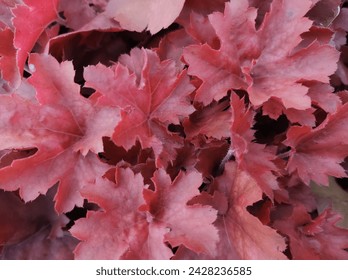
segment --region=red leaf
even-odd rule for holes
[[[214,100],[218,100],[226,94],[227,90],[232,89],[247,88],[247,82],[243,77],[242,71],[241,67],[250,67],[251,59],[258,56],[258,50],[255,32],[254,20],[256,16],[256,10],[248,7],[247,1],[235,1],[226,3],[224,14],[216,12],[208,17],[220,40],[221,46],[219,50],[216,50],[207,45],[195,45],[185,48],[184,53],[185,60],[189,65],[189,74],[194,75],[203,80],[202,86],[197,90],[197,94],[194,100],[207,104]]]
[[[59,11],[63,13],[65,19],[64,24],[68,27],[77,31],[68,33],[62,35],[62,37],[69,37],[71,34],[73,38],[76,34],[82,35],[86,31],[98,30],[109,31],[118,31],[122,30],[118,22],[108,15],[106,11],[105,12],[107,6],[110,1],[108,0],[82,0],[78,1],[61,0],[59,3]]]
[[[0,68],[1,78],[9,82],[10,88],[16,88],[19,84],[20,80],[20,76],[18,68],[16,62],[16,50],[13,45],[13,40],[14,36],[13,31],[7,28],[0,31]],[[5,85],[2,87],[6,89]],[[1,84],[3,83],[1,80]]]
[[[315,43],[298,50],[294,49],[302,40],[300,35],[309,29],[312,22],[304,17],[311,5],[311,1],[295,1],[285,0],[272,2],[271,9],[264,19],[259,30],[255,30],[256,9],[248,7],[248,0],[226,3],[224,14],[214,13],[208,17],[220,40],[221,44],[220,50],[216,50],[207,45],[195,45],[185,48],[184,53],[185,60],[189,65],[189,75],[195,75],[204,82],[197,91],[195,100],[207,104],[224,96],[229,89],[244,89],[248,91],[250,100],[253,105],[259,106],[274,97],[280,100],[285,109],[292,108],[303,110],[310,108],[312,102],[307,95],[308,89],[300,83],[306,80],[313,80],[325,83],[329,81],[329,77],[337,68],[338,53],[332,46]]]
[[[282,252],[286,249],[285,241],[275,230],[262,224],[259,219],[250,214],[246,208],[262,198],[262,192],[259,186],[254,179],[244,172],[236,169],[236,166],[231,163],[226,163],[225,172],[217,181],[217,190],[226,196],[229,207],[226,213],[220,216],[216,224],[219,230],[220,238],[220,242],[218,246],[219,259],[286,259]]]
[[[232,162],[227,162],[225,166],[225,171],[214,183],[214,194],[212,197],[204,193],[199,197],[195,199],[195,202],[211,205],[218,210],[218,218],[214,224],[217,228],[219,232],[219,241],[217,245],[217,253],[215,256],[204,254],[195,254],[191,251],[180,248],[174,258],[179,259],[248,259],[287,259],[283,253],[286,247],[285,241],[274,229],[262,224],[260,220],[248,212],[247,207],[262,199],[262,191],[253,178],[245,172],[241,170]]]
[[[163,38],[161,40],[157,49],[157,53],[161,60],[165,60],[170,59],[175,61],[178,69],[183,69],[185,64],[181,61],[182,51],[183,53],[183,48],[194,43],[194,39],[189,36],[184,29],[180,29],[170,33]]]
[[[64,212],[71,210],[75,204],[82,205],[83,200],[78,191],[84,185],[94,182],[96,177],[103,175],[107,167],[98,160],[95,155],[87,154],[90,150],[96,153],[101,152],[103,148],[102,137],[111,135],[115,126],[119,120],[118,109],[110,107],[101,107],[82,97],[79,93],[79,86],[73,82],[73,68],[71,62],[65,62],[60,65],[52,57],[45,55],[31,55],[30,63],[36,71],[29,80],[37,90],[37,99],[42,105],[25,100],[16,95],[1,96],[1,134],[0,149],[9,149],[37,148],[37,152],[29,157],[16,160],[9,166],[0,169],[0,185],[3,190],[15,190],[19,188],[21,196],[26,202],[35,199],[40,193],[44,193],[59,180],[60,184],[56,198],[57,202],[56,207],[57,211]],[[88,121],[92,118],[102,123]]]
[[[307,15],[310,19],[314,21],[317,25],[326,27],[330,26],[332,22],[333,22],[340,12],[340,6],[342,2],[341,0],[322,0],[320,1],[315,1],[317,2]]]
[[[64,62],[60,64],[51,56],[41,56],[32,54],[30,58],[29,63],[33,65],[36,71],[29,80],[32,85],[36,88],[37,94],[37,98],[40,104],[64,110],[68,110],[73,117],[76,129],[74,137],[79,137],[76,134],[84,134],[75,145],[73,149],[80,152],[85,156],[90,150],[96,153],[103,151],[102,136],[111,136],[114,128],[119,120],[118,110],[116,108],[103,106],[97,106],[80,95],[80,87],[74,83],[73,78],[75,73],[71,62]],[[88,121],[93,118],[93,122]]]
[[[333,89],[330,85],[326,84],[318,83],[310,87],[308,94],[312,100],[312,102],[316,105],[320,107],[324,110],[329,113],[334,113],[342,102],[341,101],[338,95],[337,95],[333,93]]]
[[[314,114],[315,109],[311,108],[304,110],[299,110],[291,108],[289,108],[284,112],[291,123],[297,123],[302,125],[314,127],[316,123],[316,120]]]
[[[199,14],[203,16],[207,16],[215,11],[223,11],[224,5],[224,3],[228,0],[213,0],[215,1],[207,0],[186,0],[182,11],[181,12],[180,17],[177,19],[178,23],[186,27],[189,25],[190,17],[192,13],[197,14]]]
[[[184,26],[187,33],[188,34],[197,41],[203,44],[206,43],[212,47],[215,48],[219,48],[220,44],[219,40],[214,29],[209,20],[208,17],[198,14],[194,12],[191,12],[189,20],[189,24],[185,24]]]
[[[229,105],[227,101],[219,103],[213,103],[206,107],[193,113],[190,117],[183,122],[184,127],[186,136],[189,140],[199,135],[204,135],[208,137],[212,137],[217,139],[226,138],[230,136],[229,126],[231,123],[231,110],[227,109]]]
[[[273,190],[280,190],[275,175],[272,173],[278,170],[273,161],[276,157],[272,149],[266,149],[264,145],[252,142],[254,139],[252,130],[254,113],[250,108],[245,108],[244,99],[240,99],[234,92],[231,96],[232,117],[231,136],[231,147],[235,153],[239,168],[245,171],[254,178],[263,191],[273,200]]]
[[[85,0],[79,1],[63,0],[59,0],[59,11],[62,11],[64,13],[65,23],[68,27],[77,30],[81,28],[93,20],[96,16],[97,12],[89,5],[88,1]]]
[[[12,30],[13,30],[13,26],[12,21],[13,16],[12,9],[17,5],[22,4],[22,0],[9,0],[11,1],[6,0],[2,0],[0,6],[0,12],[1,16],[0,21],[0,29],[4,29],[9,28]]]
[[[319,127],[312,129],[308,127],[291,127],[287,133],[287,139],[284,143],[292,148],[288,165],[289,172],[297,172],[301,179],[307,184],[312,180],[323,185],[328,185],[328,176],[341,177],[346,177],[345,171],[340,164],[348,154],[348,133],[346,128],[348,124],[348,103],[339,107],[336,113],[329,116]]]
[[[195,96],[195,100],[204,104],[204,105],[208,105],[211,101],[215,100],[217,101],[224,97],[229,89],[246,87],[246,83],[239,77],[241,70],[228,60],[233,59],[233,56],[228,57],[222,54],[219,50],[215,50],[206,44],[199,46],[193,45],[185,48],[183,54],[185,61],[189,64],[188,74],[196,76],[203,81],[202,85],[199,87]]]
[[[261,45],[262,52],[251,72],[253,83],[248,90],[251,102],[255,105],[260,105],[266,101],[272,96],[280,98],[285,108],[306,109],[310,107],[310,99],[306,94],[308,89],[300,84],[300,80],[314,80],[324,82],[329,82],[328,76],[332,74],[336,69],[336,65],[338,58],[338,54],[332,46],[325,45],[321,45],[314,43],[306,48],[298,50],[294,53],[294,49],[301,40],[300,34],[308,30],[312,23],[307,19],[304,16],[311,6],[313,2],[298,0],[294,1],[286,0],[282,1],[273,1],[270,12],[266,15],[258,34]]]
[[[36,41],[47,26],[57,18],[57,14],[58,0],[23,0],[24,4],[16,6],[12,11],[14,15],[13,23],[15,30],[14,42],[14,46],[18,49],[17,56],[17,63],[19,69],[22,74],[24,65],[29,53],[34,46]]]
[[[153,180],[156,189],[154,192],[144,188],[141,174],[134,175],[130,169],[116,169],[115,182],[98,180],[98,187],[88,186],[82,190],[83,196],[101,206],[104,212],[89,212],[86,219],[78,220],[71,230],[74,236],[83,241],[78,246],[75,252],[75,256],[80,259],[169,259],[172,255],[170,249],[164,244],[167,240],[173,247],[183,244],[198,252],[208,252],[213,254],[217,237],[216,230],[212,224],[216,217],[215,211],[209,206],[194,205],[188,207],[187,202],[195,195],[199,194],[198,188],[201,183],[201,177],[196,171],[185,175],[181,173],[173,183],[163,169],[159,169],[155,174]],[[195,237],[200,236],[199,240]],[[143,191],[145,198],[144,202]]]
[[[198,204],[192,205],[187,205],[187,202],[195,196],[199,195],[199,188],[202,182],[201,176],[198,172],[192,171],[185,174],[181,172],[172,183],[168,174],[164,170],[160,169],[155,172],[153,179],[155,186],[155,191],[145,190],[144,195],[147,206],[142,209],[150,212],[153,217],[153,223],[161,225],[170,230],[165,235],[165,240],[169,242],[174,247],[182,245],[198,253],[206,253],[211,255],[215,255],[216,243],[218,239],[217,231],[212,224],[216,218],[216,211],[209,206],[203,206]]]
[[[348,252],[343,250],[348,248],[348,230],[336,227],[335,225],[340,218],[340,216],[327,209],[319,216],[313,220],[303,207],[298,206],[294,208],[290,216],[285,215],[282,218],[275,221],[273,226],[276,228],[282,233],[288,236],[290,240],[290,249],[293,259],[300,259],[315,260],[320,259],[324,260],[335,259],[348,259]]]
[[[189,95],[194,88],[189,82],[185,71],[178,73],[174,63],[170,61],[166,61],[160,62],[157,55],[153,51],[142,49],[132,49],[130,56],[127,55],[121,56],[120,61],[127,66],[118,63],[115,68],[108,68],[102,65],[90,66],[85,69],[85,73],[86,85],[95,89],[103,95],[99,100],[103,104],[111,104],[122,109],[122,120],[115,129],[113,139],[116,144],[129,149],[139,140],[143,148],[153,147],[156,155],[160,154],[164,142],[161,135],[157,135],[154,127],[154,122],[158,121],[163,125],[178,124],[181,119],[194,111],[189,101]],[[129,74],[129,68],[132,74]]]
[[[109,181],[99,179],[97,182],[97,187],[87,187],[83,189],[82,194],[89,200],[96,203],[102,207],[103,211],[97,212],[89,211],[86,218],[78,220],[71,230],[72,234],[82,241],[77,247],[75,251],[75,258],[80,259],[169,259],[172,255],[171,251],[164,243],[163,236],[168,230],[164,227],[159,227],[147,221],[151,218],[144,212],[139,211],[138,208],[144,204],[143,193],[144,187],[142,175],[138,174],[134,175],[130,169],[116,169],[115,178],[116,185]]]

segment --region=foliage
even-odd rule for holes
[[[0,257],[4,259],[348,259],[347,192],[334,179],[347,177],[348,139],[348,90],[347,2],[336,0],[218,0],[143,1],[105,0],[18,0],[0,2]]]

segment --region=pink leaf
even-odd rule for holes
[[[29,53],[34,46],[36,41],[47,26],[57,18],[57,14],[58,0],[24,0],[22,5],[18,5],[12,10],[14,15],[13,24],[15,29],[14,44],[18,50],[17,55],[18,67],[21,73],[23,72],[24,65]]]
[[[211,255],[215,255],[215,246],[218,239],[216,228],[212,224],[216,218],[216,211],[209,206],[196,205],[187,205],[187,202],[195,196],[199,195],[198,189],[202,182],[201,175],[197,172],[192,171],[185,174],[181,172],[179,174],[173,182],[164,170],[160,169],[154,173],[153,181],[155,185],[155,191],[145,190],[144,195],[147,205],[146,210],[153,215],[153,222],[156,224],[161,224],[168,228],[169,232],[165,234],[165,239],[174,247],[182,244],[186,247],[198,253],[207,253]]]
[[[107,166],[103,164],[93,155],[89,151],[97,153],[103,151],[102,136],[111,136],[115,126],[119,120],[119,112],[117,108],[97,106],[79,94],[79,86],[73,82],[73,70],[71,62],[58,63],[52,57],[45,55],[32,55],[29,62],[36,71],[29,80],[37,91],[37,98],[40,104],[25,100],[17,95],[1,96],[1,129],[2,137],[0,143],[1,149],[10,149],[37,148],[36,153],[26,158],[16,160],[9,166],[4,167],[0,171],[1,176],[0,183],[2,189],[9,190],[15,190],[19,188],[21,196],[26,202],[35,199],[40,193],[44,193],[59,180],[60,184],[56,198],[57,202],[56,207],[57,211],[62,212],[71,210],[75,204],[82,205],[83,200],[78,191],[84,185],[95,182],[95,177],[101,176],[106,170]],[[88,121],[92,118],[102,123],[101,125]]]
[[[261,106],[273,97],[280,100],[285,109],[292,108],[302,110],[310,108],[311,101],[307,94],[308,88],[300,83],[304,81],[317,81],[327,83],[329,80],[328,76],[334,73],[337,67],[338,53],[334,48],[328,45],[321,45],[315,42],[296,51],[296,47],[301,41],[301,34],[309,30],[313,23],[304,16],[311,6],[311,1],[289,0],[273,1],[270,10],[266,15],[259,29],[255,30],[256,9],[249,7],[247,0],[226,3],[224,14],[217,12],[208,17],[220,40],[222,46],[217,50],[207,45],[194,45],[186,47],[184,51],[184,58],[189,66],[188,74],[196,76],[203,81],[197,92],[195,100],[207,104],[214,100],[218,100],[224,96],[229,89],[242,89],[247,90],[252,104],[256,106]]]
[[[273,190],[279,190],[279,187],[273,172],[278,171],[276,166],[273,161],[276,157],[272,149],[266,149],[263,145],[252,142],[254,139],[254,133],[251,129],[253,122],[254,112],[249,108],[245,108],[244,99],[240,99],[234,92],[231,97],[232,116],[231,137],[231,147],[235,153],[239,168],[245,171],[253,177],[264,192],[273,200]]]
[[[219,229],[220,241],[218,245],[218,259],[285,259],[283,252],[286,247],[284,240],[274,229],[264,225],[255,217],[248,212],[246,208],[262,198],[262,191],[253,178],[248,175],[247,173],[237,169],[235,165],[227,162],[224,174],[217,181],[217,190],[226,197],[229,206],[226,212],[221,214],[217,220],[216,225]]]
[[[323,185],[328,185],[328,176],[341,177],[346,177],[344,169],[340,164],[348,154],[348,144],[347,142],[348,136],[346,128],[348,115],[347,113],[348,103],[339,107],[336,113],[329,116],[319,127],[312,129],[308,127],[292,127],[288,130],[285,144],[290,146],[292,149],[287,169],[291,172],[297,172],[301,179],[307,184],[312,180]]]
[[[173,62],[169,61],[160,62],[158,57],[153,51],[142,49],[132,49],[130,56],[125,55],[120,58],[121,62],[126,65],[118,64],[112,69],[101,65],[91,66],[85,69],[85,74],[86,84],[101,93],[100,103],[105,104],[111,104],[122,109],[122,120],[116,127],[113,137],[115,143],[128,149],[135,144],[137,138],[141,143],[143,148],[153,147],[156,155],[160,155],[163,144],[161,136],[156,134],[156,129],[152,128],[157,120],[163,125],[178,124],[182,118],[194,111],[189,101],[189,95],[193,89],[189,81],[185,71],[178,72]]]
[[[228,102],[222,102],[220,103],[214,103],[200,110],[198,110],[191,115],[190,118],[186,119],[183,124],[185,129],[186,136],[190,139],[200,134],[209,137],[213,137],[217,139],[226,138],[230,136],[229,126],[231,122],[231,109],[225,110],[228,106]]]
[[[16,50],[13,45],[13,41],[14,35],[11,29],[5,29],[0,31],[0,72],[2,79],[3,79],[9,82],[10,88],[16,88],[20,81],[20,76],[18,68],[16,62]]]
[[[80,259],[166,259],[170,258],[172,254],[169,248],[164,244],[163,235],[168,231],[163,227],[159,227],[155,225],[149,224],[146,213],[137,210],[144,203],[143,194],[144,186],[141,174],[134,175],[130,169],[117,169],[115,175],[115,184],[109,181],[99,179],[97,187],[86,187],[82,192],[87,199],[96,203],[102,207],[103,211],[97,212],[90,211],[86,218],[78,220],[71,230],[72,234],[82,241],[77,247],[75,251],[75,258]]]
[[[132,1],[122,0],[110,0],[106,8],[106,14],[118,21],[123,28],[127,30],[140,32],[146,29],[150,31],[153,34],[157,33],[163,28],[167,28],[178,16],[183,7],[185,0],[179,0],[175,1],[167,0],[163,0],[159,1],[155,0],[136,0]]]
[[[320,259],[324,260],[337,259],[348,259],[348,253],[344,250],[348,248],[348,230],[340,228],[335,225],[340,219],[340,216],[329,209],[326,210],[316,218],[312,220],[310,216],[303,207],[298,206],[293,209],[290,216],[286,215],[274,222],[274,226],[282,233],[288,236],[290,240],[290,248],[293,259],[299,259],[316,260]]]

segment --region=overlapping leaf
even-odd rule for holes
[[[281,219],[275,221],[274,226],[283,234],[289,237],[290,241],[289,242],[291,252],[293,259],[305,259],[316,260],[320,259],[324,260],[339,259],[348,259],[348,253],[346,250],[348,247],[348,239],[347,230],[336,226],[336,223],[342,218],[329,209],[327,209],[316,218],[312,220],[310,216],[303,207],[299,206],[294,208],[290,216],[286,215]]]
[[[268,196],[273,199],[274,195],[273,190],[280,190],[275,176],[272,172],[276,172],[277,168],[273,161],[276,158],[271,149],[268,149],[263,145],[252,142],[254,138],[251,128],[253,125],[253,120],[254,114],[252,110],[245,108],[244,100],[239,98],[236,94],[232,94],[231,99],[232,116],[231,135],[231,149],[233,149],[240,169],[244,170],[250,174]]]
[[[101,94],[99,101],[102,104],[111,104],[122,109],[122,120],[116,127],[112,138],[116,144],[129,149],[139,140],[143,148],[152,147],[157,158],[162,152],[166,137],[170,137],[171,133],[168,131],[162,134],[163,130],[159,135],[156,131],[157,121],[163,126],[167,126],[172,123],[179,124],[181,119],[194,111],[189,99],[189,94],[193,91],[193,87],[189,82],[188,78],[185,71],[178,72],[173,62],[169,61],[160,62],[157,54],[152,51],[143,49],[133,49],[130,55],[125,55],[120,58],[120,62],[113,68],[108,68],[102,65],[92,66],[86,67],[84,75],[88,86],[94,88]]]
[[[47,26],[57,18],[57,14],[58,0],[24,0],[22,5],[16,6],[12,11],[14,15],[13,24],[15,29],[14,42],[14,46],[18,49],[17,58],[18,67],[21,73],[23,72],[24,65],[29,53],[34,46],[40,35]]]
[[[201,179],[199,173],[180,174],[173,183],[168,175],[161,169],[155,173],[153,180],[156,188],[155,192],[146,189],[141,174],[135,174],[129,169],[116,169],[115,178],[115,183],[108,181],[99,181],[99,187],[90,186],[83,189],[84,196],[102,207],[103,212],[89,212],[87,218],[79,220],[71,230],[73,235],[82,241],[76,249],[75,256],[80,259],[169,259],[173,254],[165,242],[167,241],[173,246],[184,245],[197,252],[214,252],[218,234],[212,224],[216,218],[216,212],[209,206],[196,205],[190,206],[186,205],[191,198],[199,193],[198,188],[201,183]],[[200,239],[195,238],[200,235]]]
[[[19,189],[21,197],[26,201],[34,200],[40,193],[46,193],[56,182],[61,181],[56,197],[56,209],[60,212],[70,211],[76,205],[82,205],[83,199],[78,191],[83,185],[94,182],[96,177],[103,175],[107,167],[99,161],[95,154],[88,154],[89,150],[97,153],[102,151],[102,136],[111,136],[115,126],[119,120],[119,112],[117,108],[99,106],[86,99],[79,94],[79,86],[73,82],[73,68],[71,62],[65,62],[60,64],[48,55],[31,55],[30,63],[35,71],[29,82],[35,87],[37,94],[37,102],[28,101],[15,94],[8,96],[1,96],[1,111],[0,116],[2,137],[0,143],[1,149],[37,149],[36,154],[15,161],[9,166],[3,167],[0,171],[1,176],[0,183],[1,188],[5,190],[14,190]],[[88,122],[91,118],[98,122]]]
[[[313,129],[309,127],[292,127],[288,130],[286,144],[292,148],[288,165],[289,172],[297,172],[300,178],[307,184],[312,180],[323,185],[328,185],[328,176],[342,177],[346,176],[345,170],[340,164],[348,155],[347,131],[348,105],[347,103],[338,108],[336,112],[328,117],[319,127]]]
[[[266,15],[259,29],[255,30],[256,9],[249,7],[248,1],[232,1],[226,4],[224,13],[214,13],[208,17],[221,42],[221,47],[216,50],[207,45],[195,45],[185,48],[184,57],[189,66],[189,74],[194,75],[201,79],[203,83],[197,91],[196,101],[207,104],[224,96],[229,89],[244,89],[248,91],[251,103],[256,106],[262,105],[272,97],[281,102],[285,109],[292,108],[303,110],[311,108],[311,98],[307,95],[308,89],[301,81],[312,80],[328,83],[328,76],[335,71],[338,58],[338,53],[332,46],[315,43],[301,49],[294,48],[302,41],[300,35],[309,29],[312,22],[304,16],[311,6],[311,1],[295,1],[285,0],[272,2],[271,9]],[[324,59],[317,59],[318,55]],[[269,113],[264,109],[265,114]]]
[[[68,0],[8,0],[0,2],[0,210],[0,259],[177,259],[347,259],[347,230],[338,227],[340,218],[329,206],[343,216],[341,222],[346,222],[344,191],[331,186],[309,188],[310,180],[327,186],[327,176],[346,177],[348,155],[346,73],[347,56],[346,35],[347,30],[346,9],[340,0],[242,0],[236,1],[182,0],[178,1]]]

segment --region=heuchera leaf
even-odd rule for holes
[[[213,103],[208,106],[201,109],[197,111],[190,115],[190,118],[186,119],[183,124],[187,138],[191,139],[199,135],[204,135],[208,137],[213,137],[217,139],[226,138],[230,136],[229,124],[231,126],[231,111],[228,107],[229,103],[225,101],[220,103]]]
[[[82,205],[83,199],[78,191],[83,185],[94,182],[96,177],[103,175],[107,167],[98,160],[95,154],[87,154],[91,150],[97,153],[102,151],[102,136],[112,136],[113,130],[119,119],[119,109],[110,107],[101,107],[93,104],[90,100],[86,99],[79,94],[79,86],[73,82],[73,68],[71,62],[65,62],[60,64],[48,55],[32,55],[29,62],[36,71],[29,80],[36,89],[38,103],[25,100],[16,95],[1,96],[1,111],[0,116],[2,137],[0,141],[0,149],[13,149],[36,148],[37,152],[32,156],[14,161],[11,165],[0,169],[0,187],[5,190],[15,190],[19,188],[21,197],[26,201],[34,200],[40,193],[44,193],[57,182],[61,181],[56,198],[56,209],[60,212],[65,212],[71,210],[75,204]],[[89,122],[89,118],[94,118],[102,123]]]
[[[23,0],[23,5],[17,5],[12,11],[14,15],[13,24],[15,29],[14,42],[14,46],[18,49],[17,54],[17,59],[18,67],[21,74],[23,71],[24,65],[29,53],[34,46],[36,41],[47,26],[57,18],[57,14],[58,0]]]
[[[287,138],[284,143],[292,148],[288,165],[289,172],[297,172],[300,178],[307,184],[312,180],[322,185],[328,185],[328,176],[341,177],[346,177],[344,168],[340,164],[348,155],[348,145],[347,141],[348,137],[347,131],[348,109],[347,103],[338,108],[334,114],[328,116],[326,120],[321,125],[316,128],[294,126],[289,129],[287,133]]]
[[[314,43],[307,47],[294,52],[294,49],[301,40],[300,34],[308,30],[311,25],[311,21],[304,17],[311,6],[311,1],[296,1],[285,0],[281,1],[273,1],[270,12],[266,15],[264,20],[258,32],[258,36],[261,44],[261,54],[250,73],[254,83],[249,87],[250,99],[254,105],[259,105],[268,100],[271,95],[280,99],[285,108],[306,109],[310,107],[310,99],[306,94],[308,89],[299,83],[303,80],[314,80],[324,82],[328,82],[328,76],[335,71],[338,58],[338,53],[333,47],[326,45],[321,45]],[[317,59],[322,56],[325,60]]]
[[[253,177],[264,192],[272,199],[274,198],[273,190],[280,190],[275,175],[272,173],[278,171],[276,166],[273,161],[276,157],[274,153],[263,145],[252,142],[254,139],[252,128],[253,124],[254,113],[250,108],[246,108],[245,105],[244,100],[239,98],[235,93],[232,93],[231,98],[232,117],[231,134],[231,149],[233,150],[237,160],[239,168],[245,171]]]
[[[313,104],[314,104],[320,107],[327,112],[332,113],[334,113],[337,109],[342,103],[338,95],[334,94],[332,94],[333,90],[333,89],[330,85],[321,83],[318,83],[310,87],[308,94],[312,100]]]
[[[270,11],[265,17],[259,29],[255,29],[256,8],[249,8],[248,0],[234,1],[226,3],[224,14],[217,12],[208,17],[220,40],[222,46],[217,50],[205,44],[189,46],[184,51],[184,57],[189,66],[189,75],[195,75],[204,82],[197,91],[196,101],[207,104],[224,96],[229,89],[244,89],[248,91],[251,103],[256,106],[262,105],[272,97],[280,100],[285,109],[292,108],[303,110],[311,107],[311,101],[307,95],[308,89],[300,83],[307,80],[312,81],[328,82],[328,76],[335,71],[338,58],[338,53],[332,46],[315,43],[299,50],[294,50],[301,40],[300,35],[309,29],[313,22],[303,17],[311,6],[311,1],[296,1],[284,0],[272,2]],[[319,56],[326,59],[317,59]]]
[[[217,231],[212,224],[216,218],[216,210],[209,206],[196,205],[187,205],[187,202],[195,196],[199,195],[198,189],[202,182],[201,175],[197,172],[192,171],[185,174],[181,172],[172,183],[168,174],[164,170],[160,169],[154,173],[153,181],[155,186],[155,191],[145,190],[144,195],[147,206],[146,210],[153,215],[153,223],[162,225],[170,230],[165,235],[165,239],[174,247],[182,245],[198,253],[206,253],[211,255],[215,255],[216,244],[218,240],[218,236]]]
[[[233,163],[228,162],[225,166],[225,171],[223,175],[217,179],[217,186],[216,190],[223,194],[226,198],[229,206],[225,213],[222,213],[215,224],[219,230],[220,241],[218,247],[218,259],[286,259],[285,255],[282,253],[286,247],[284,239],[273,229],[263,224],[255,217],[248,212],[246,208],[262,198],[262,192],[259,186],[253,178],[243,171],[237,169]]]
[[[60,0],[58,9],[64,13],[65,23],[67,26],[75,30],[77,30],[81,28],[87,24],[91,21],[96,17],[96,12],[87,0],[80,1]]]
[[[336,259],[348,259],[348,252],[344,250],[348,248],[348,237],[347,230],[337,227],[336,223],[342,218],[331,210],[327,209],[316,218],[312,220],[310,216],[303,207],[299,206],[293,209],[290,216],[286,215],[281,219],[274,221],[274,227],[290,238],[289,243],[292,256],[293,259],[307,259],[316,260],[321,259],[325,260]]]
[[[178,0],[174,1],[168,0],[135,0],[131,1],[125,0],[110,0],[106,8],[106,14],[118,21],[123,28],[127,30],[140,32],[146,29],[150,31],[153,34],[157,33],[163,28],[167,28],[178,16],[183,7],[185,0]]]
[[[346,192],[333,182],[340,177],[348,177],[348,90],[347,7],[341,0],[91,0],[0,0],[0,259],[348,259],[348,239],[347,228]]]
[[[101,94],[99,101],[102,104],[111,104],[122,109],[122,119],[115,129],[112,139],[118,145],[129,149],[139,140],[143,148],[152,147],[157,157],[161,154],[164,142],[163,135],[157,135],[156,131],[153,127],[156,121],[162,125],[179,124],[180,120],[194,111],[189,99],[189,94],[193,91],[193,87],[189,82],[188,78],[185,71],[178,72],[173,62],[169,61],[160,62],[159,58],[155,52],[143,49],[133,49],[130,55],[125,55],[120,58],[121,63],[118,63],[113,69],[100,65],[87,67],[84,74],[86,81],[86,85],[95,89]],[[170,135],[169,130],[166,134]]]
[[[209,206],[196,205],[186,206],[187,202],[195,195],[199,194],[198,189],[201,183],[200,173],[180,174],[172,184],[169,176],[161,169],[155,172],[153,179],[156,188],[155,192],[146,189],[143,183],[143,177],[139,174],[135,174],[129,169],[118,168],[115,174],[115,184],[110,181],[99,181],[98,187],[92,186],[87,187],[82,190],[83,196],[103,207],[103,212],[89,212],[87,218],[78,220],[71,230],[72,234],[83,242],[78,245],[75,252],[75,257],[81,259],[169,259],[172,255],[171,251],[165,243],[167,240],[173,247],[183,244],[198,252],[214,252],[218,234],[212,224],[216,217],[216,212]],[[200,240],[196,238],[197,234],[201,236]],[[186,192],[181,192],[184,187]]]
[[[98,187],[85,187],[82,192],[84,197],[97,204],[104,210],[100,212],[89,211],[85,219],[78,220],[71,230],[72,235],[81,240],[75,251],[75,258],[80,259],[169,259],[172,254],[169,248],[165,244],[163,240],[163,235],[168,230],[149,225],[146,213],[138,210],[139,207],[144,204],[143,191],[145,187],[143,181],[141,174],[135,174],[129,169],[116,169],[115,178],[116,184],[109,181],[98,179]]]
[[[177,66],[180,70],[184,68],[184,64],[181,60],[182,52],[183,52],[183,48],[195,42],[195,40],[187,34],[185,30],[181,29],[177,30],[170,33],[162,39],[161,40],[157,49],[158,50],[156,50],[161,60],[165,60],[170,59],[175,61]]]
[[[14,35],[12,30],[5,28],[4,30],[0,30],[0,68],[1,78],[9,82],[11,88],[16,88],[20,80],[19,70],[16,64],[16,50],[13,45],[13,41]],[[3,81],[0,81],[0,85],[4,83]],[[7,89],[3,85],[2,88]]]
[[[218,210],[218,218],[214,224],[219,232],[219,241],[217,245],[217,253],[215,256],[194,253],[181,247],[175,257],[181,259],[278,259],[287,259],[283,252],[286,248],[285,239],[269,226],[263,225],[259,219],[248,212],[247,207],[258,201],[262,198],[262,193],[261,189],[250,175],[239,169],[235,163],[231,162],[226,162],[224,173],[216,179],[213,186],[214,190],[213,196],[204,193],[193,201],[201,203],[211,205]]]
[[[96,30],[112,31],[116,31],[123,30],[117,21],[115,21],[112,15],[107,15],[106,8],[110,0],[82,0],[78,1],[60,0],[59,3],[59,12],[64,15],[64,25],[76,31],[74,32],[66,33],[56,38],[63,37],[73,37],[76,35],[78,36],[86,32]]]

